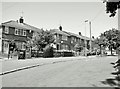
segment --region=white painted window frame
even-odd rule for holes
[[[26,30],[23,29],[23,36],[26,36]]]
[[[19,31],[18,33],[19,29],[15,28],[15,35],[19,35]],[[17,30],[17,34],[16,32]]]
[[[9,32],[9,27],[6,27],[5,25],[5,29],[4,33],[8,34]]]

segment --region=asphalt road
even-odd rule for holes
[[[83,60],[76,60],[64,62],[55,63],[41,66],[29,69],[16,72],[8,74],[2,76],[2,86],[5,87],[108,87],[113,86],[106,82],[106,79],[113,78],[115,77],[112,75],[111,74],[112,70],[113,72],[114,70],[111,64],[110,63],[116,61],[117,57],[98,57],[96,58],[87,58]]]

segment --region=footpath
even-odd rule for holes
[[[76,57],[65,57],[51,58],[36,58],[26,59],[22,59],[18,60],[17,58],[7,59],[8,58],[0,59],[0,75],[4,75],[10,73],[22,70],[31,68],[40,66],[48,64],[52,64],[62,62],[71,61],[76,60],[80,60],[85,58],[87,58],[83,56],[80,56]]]

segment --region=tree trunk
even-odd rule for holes
[[[119,23],[118,27],[119,32],[120,30],[120,16],[118,16],[118,25]],[[120,59],[120,48],[119,46],[118,55],[118,59]],[[118,15],[120,15],[120,9],[118,9]],[[120,41],[120,35],[119,33],[118,38]]]
[[[111,55],[113,55],[112,51],[112,47],[110,47],[111,53]]]
[[[101,46],[100,44],[100,54],[102,57],[102,53],[101,55],[102,51]]]
[[[120,59],[120,46],[118,49],[118,59]]]

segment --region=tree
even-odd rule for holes
[[[114,17],[116,14],[117,9],[119,9],[120,7],[120,0],[103,0],[104,3],[106,3],[106,13],[110,13],[110,17]]]
[[[117,50],[117,49],[120,44],[120,38],[119,40],[120,31],[113,28],[113,29],[108,30],[110,31],[106,31],[103,33],[107,41],[107,45],[111,51],[111,56],[112,54],[112,49]]]
[[[43,29],[43,31],[39,33],[38,31],[35,36],[31,39],[28,41],[29,45],[31,45],[32,48],[36,46],[38,49],[39,50],[43,51],[43,48],[45,48],[45,46],[49,44],[54,42],[54,38],[52,34],[51,35],[50,31],[46,30],[45,32]]]
[[[120,0],[103,0],[104,3],[106,3],[106,11],[107,13],[111,13],[110,17],[114,17],[116,13],[117,9],[120,9]],[[119,47],[120,47],[118,43],[117,47],[118,49],[117,48],[118,52],[118,59],[120,59],[120,54],[119,50],[120,52]],[[120,41],[120,33],[118,36],[118,40]]]
[[[102,52],[102,48],[105,48],[107,44],[106,38],[105,38],[103,34],[102,34],[94,40],[94,45],[97,45],[98,46],[100,50],[100,55]]]

